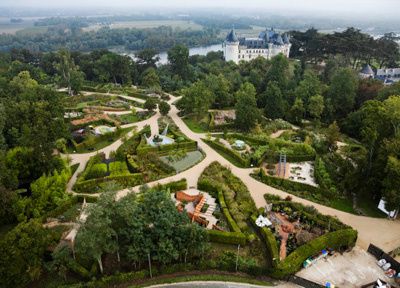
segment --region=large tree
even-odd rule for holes
[[[189,114],[193,113],[198,119],[206,114],[214,101],[213,94],[203,81],[198,81],[188,88],[183,90],[183,96],[179,103],[179,107],[183,110],[185,114]]]
[[[331,100],[333,107],[334,115],[333,115],[336,119],[343,118],[354,109],[356,93],[358,85],[358,81],[354,71],[350,69],[345,68],[337,71],[333,77],[329,91],[328,96]]]
[[[283,98],[282,92],[277,82],[272,81],[268,85],[262,97],[266,100],[264,100],[265,106],[265,115],[269,118],[275,119],[282,118],[285,116],[286,106],[286,104]]]
[[[178,75],[183,79],[188,79],[189,67],[189,50],[186,46],[182,45],[176,45],[168,51],[168,60],[171,66],[171,68],[172,72]]]
[[[237,92],[235,96],[237,100],[237,102],[235,107],[236,115],[235,123],[236,127],[242,130],[247,131],[251,130],[256,124],[259,119],[260,115],[259,111],[257,107],[256,98],[256,91],[253,85],[249,83],[244,83],[241,87]]]

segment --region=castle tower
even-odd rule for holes
[[[226,61],[232,61],[236,63],[237,65],[239,62],[239,40],[236,34],[234,29],[232,29],[230,33],[227,36],[223,46],[224,46],[224,56]]]

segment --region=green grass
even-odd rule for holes
[[[338,198],[333,200],[329,203],[332,205],[326,205],[338,210],[354,214],[357,212],[353,209],[352,201],[348,199],[347,199]]]
[[[201,275],[187,275],[177,276],[169,278],[156,278],[152,280],[147,281],[139,285],[128,286],[131,287],[147,287],[152,285],[163,284],[180,283],[185,282],[198,281],[203,282],[210,281],[227,282],[244,283],[262,286],[272,286],[272,283],[256,279],[253,277],[248,277],[236,275],[229,275],[207,274],[203,274]]]
[[[208,127],[209,117],[208,115],[201,119],[200,121],[189,116],[187,116],[183,118],[182,119],[189,128],[191,130],[196,133],[206,133],[209,131]]]
[[[232,164],[240,168],[248,168],[247,166],[242,163],[237,159],[230,154],[225,151],[226,150],[221,149],[217,146],[212,145],[213,142],[212,141],[208,142],[208,141],[204,139],[202,140],[219,154],[227,160]],[[221,145],[223,145],[222,143]],[[234,149],[233,151],[235,151]]]
[[[185,158],[182,159],[177,161],[170,161],[168,160],[168,156],[164,156],[160,157],[161,161],[174,168],[177,173],[179,173],[188,169],[192,167],[203,160],[204,156],[203,155],[200,151],[193,151],[187,153]]]
[[[386,214],[381,211],[377,208],[378,204],[367,196],[359,196],[358,198],[358,202],[357,204],[359,209],[366,215],[371,217],[382,218],[386,218],[387,216]]]

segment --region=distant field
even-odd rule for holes
[[[21,23],[11,23],[9,18],[4,17],[0,17],[0,34],[4,33],[9,34],[14,34],[19,31],[30,28],[35,28],[34,25],[34,21],[35,21],[39,18],[29,17],[23,18],[24,21]]]
[[[195,23],[191,21],[175,20],[154,20],[150,21],[144,20],[137,21],[116,22],[110,25],[110,28],[114,29],[123,28],[135,28],[140,29],[151,28],[155,28],[161,26],[169,26],[173,28],[180,28],[184,30],[188,29],[195,30],[202,30],[202,26]],[[90,31],[97,30],[103,26],[96,24],[83,29],[86,31]]]

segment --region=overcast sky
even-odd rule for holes
[[[73,8],[86,7],[100,8],[101,7],[129,7],[132,9],[140,7],[143,8],[148,8],[157,12],[162,11],[163,7],[173,8],[175,7],[184,10],[190,10],[190,8],[210,8],[214,7],[235,8],[246,10],[256,9],[258,11],[272,12],[275,11],[281,12],[286,10],[292,12],[317,12],[333,14],[342,14],[347,16],[352,14],[363,15],[366,17],[398,16],[400,8],[400,0],[249,0],[151,0],[57,0],[0,0],[0,6],[45,7],[51,8],[60,7],[69,7]]]

